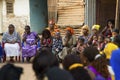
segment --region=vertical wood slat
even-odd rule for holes
[[[119,26],[120,28],[120,21],[119,23],[120,19],[119,20],[120,16],[120,0],[116,0],[116,14],[115,23],[115,27],[119,29],[120,30]]]
[[[3,0],[0,0],[0,34],[2,32],[3,22],[3,11],[2,13],[3,9]]]
[[[60,25],[79,25],[83,24],[84,20],[84,16],[83,18],[84,14],[84,4],[83,0],[59,0],[57,4],[59,4],[57,6],[58,16],[58,20],[57,24]]]
[[[57,15],[56,17],[57,11],[57,0],[48,0],[48,19],[53,19],[51,18],[55,19],[56,22]]]

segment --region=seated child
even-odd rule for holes
[[[75,48],[74,47],[72,51],[74,52],[72,53],[79,54],[83,51],[86,46],[84,42],[86,40],[84,38],[80,36],[78,39],[77,45]]]
[[[56,32],[55,35],[54,39],[53,37],[53,41],[52,52],[55,54],[57,54],[62,51],[63,47],[62,42],[62,37],[60,36],[60,32]]]
[[[104,37],[105,36],[99,35],[98,38],[98,47],[97,47],[99,51],[103,51],[105,46]]]

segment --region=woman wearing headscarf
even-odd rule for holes
[[[14,61],[13,58],[15,56],[19,56],[20,54],[20,47],[19,43],[21,43],[21,41],[19,33],[15,31],[15,28],[13,24],[10,24],[8,27],[8,31],[3,34],[2,42],[4,43],[4,49],[7,57],[10,57],[10,61],[14,62],[12,61]]]
[[[72,49],[76,44],[76,35],[75,37],[74,32],[73,28],[72,28],[68,26],[66,29],[65,36],[63,38],[63,45],[64,47],[60,55],[60,58],[63,59],[64,59],[64,58],[67,54],[71,53]]]
[[[28,62],[29,62],[31,57],[35,56],[37,51],[37,44],[40,39],[37,33],[35,32],[31,32],[30,30],[30,26],[26,25],[25,28],[25,33],[23,35],[23,39],[22,40],[24,44],[24,46],[22,48],[22,57],[26,57]]]
[[[82,32],[80,36],[81,37],[83,37],[85,41],[83,42],[86,43],[87,43],[90,36],[89,31],[89,27],[86,25],[85,24],[82,28]]]
[[[98,34],[100,27],[100,25],[93,25],[92,28],[92,33],[88,40],[88,44],[91,45],[93,44],[93,40],[96,36],[97,38],[99,34]]]

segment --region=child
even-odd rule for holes
[[[41,43],[41,47],[45,47],[50,49],[51,51],[52,45],[52,38],[51,34],[49,30],[45,29],[46,30],[43,30],[42,34]]]
[[[98,47],[97,47],[99,51],[103,51],[103,50],[105,46],[104,40],[104,36],[100,35],[98,37]]]
[[[97,36],[93,36],[93,38],[92,45],[96,47],[97,47],[98,43],[98,39]]]
[[[53,38],[53,42],[52,51],[54,54],[57,54],[62,51],[63,47],[62,42],[62,37],[60,36],[60,32],[56,32],[55,34],[55,38]]]
[[[84,45],[85,39],[84,38],[80,36],[78,39],[77,45],[76,48],[75,47],[72,51],[74,52],[72,53],[79,54],[83,51],[86,46],[85,43]]]

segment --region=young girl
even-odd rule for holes
[[[99,35],[98,38],[98,46],[97,47],[99,51],[103,51],[105,46],[104,37],[105,36]]]
[[[52,49],[52,38],[51,34],[49,30],[45,29],[46,30],[43,30],[42,34],[41,43],[41,47],[46,47],[50,49]]]

